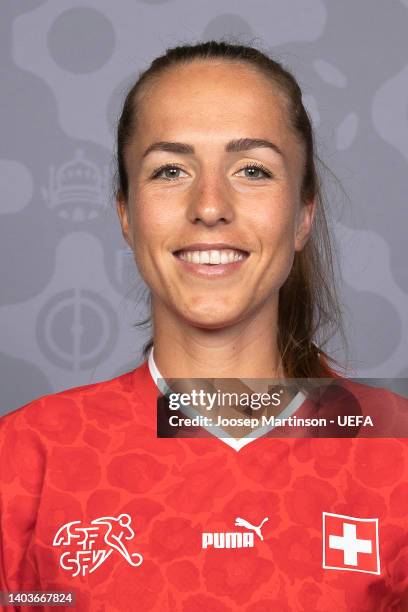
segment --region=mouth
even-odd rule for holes
[[[174,251],[172,254],[182,261],[198,265],[212,266],[229,265],[245,260],[249,256],[249,252],[235,247],[211,248],[207,248],[187,247],[187,248]]]
[[[250,257],[250,253],[234,246],[226,245],[193,245],[174,251],[173,253],[185,272],[209,279],[214,279],[221,278],[235,273],[244,265],[246,260]]]

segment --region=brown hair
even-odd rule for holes
[[[330,377],[335,375],[327,363],[340,364],[321,349],[336,332],[340,332],[343,341],[346,345],[342,322],[342,314],[335,287],[333,263],[333,252],[323,203],[322,190],[316,166],[317,159],[311,122],[302,101],[302,93],[294,76],[279,63],[254,47],[215,41],[209,41],[190,45],[183,45],[168,49],[165,54],[155,59],[147,70],[142,73],[127,95],[119,121],[117,135],[117,194],[126,200],[128,195],[128,179],[124,156],[126,148],[134,134],[137,116],[137,104],[143,92],[143,87],[172,67],[198,60],[222,59],[226,61],[245,62],[256,68],[274,83],[286,99],[289,121],[294,132],[303,144],[305,151],[305,163],[301,194],[304,203],[315,196],[317,204],[313,227],[308,241],[301,252],[296,252],[292,269],[279,294],[278,330],[278,344],[286,377],[294,378],[309,378]],[[153,343],[152,339],[145,345],[143,353],[146,357]]]

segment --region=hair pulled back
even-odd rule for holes
[[[338,330],[345,343],[341,309],[335,287],[333,250],[325,212],[321,185],[316,166],[318,159],[316,154],[312,124],[303,103],[301,90],[295,78],[283,65],[255,47],[210,40],[206,42],[182,45],[167,49],[165,54],[153,60],[149,68],[142,72],[127,94],[118,124],[117,135],[117,196],[127,200],[128,194],[128,178],[125,161],[126,148],[135,133],[138,115],[138,107],[146,87],[165,72],[175,66],[202,60],[220,60],[243,63],[255,68],[273,83],[286,102],[287,117],[291,128],[304,147],[305,161],[301,193],[302,202],[316,199],[316,211],[312,231],[308,241],[302,250],[295,253],[292,269],[279,294],[278,329],[278,345],[285,373],[288,378],[308,378],[331,377],[334,373],[327,363],[339,364],[323,350],[323,346]],[[143,348],[146,357],[154,340],[150,340]]]

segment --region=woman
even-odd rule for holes
[[[256,436],[234,445],[229,435],[182,439],[156,436],[159,378],[276,379],[335,377],[315,336],[339,321],[339,311],[330,281],[330,251],[315,166],[312,129],[295,79],[281,66],[254,48],[212,42],[170,49],[142,74],[126,99],[118,130],[118,178],[117,207],[123,233],[152,296],[153,346],[148,361],[134,371],[111,380],[41,398],[2,419],[2,540],[0,570],[2,591],[75,591],[78,610],[247,610],[378,610],[403,609],[408,580],[407,493],[408,446],[397,439],[277,439],[270,435]],[[363,409],[371,390],[345,381],[348,401]],[[376,400],[407,409],[404,400],[384,390],[376,390]],[[297,397],[279,410],[314,409],[310,400]]]

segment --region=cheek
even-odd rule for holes
[[[164,260],[163,253],[168,251],[168,244],[171,237],[175,235],[179,224],[175,224],[171,211],[164,206],[163,202],[155,204],[151,201],[144,203],[143,200],[138,200],[133,209],[133,233],[134,255],[141,274],[146,282],[149,284],[153,283],[157,276],[162,274],[161,269]]]
[[[141,247],[143,250],[156,241],[160,232],[160,219],[157,214],[157,210],[155,207],[149,206],[140,197],[133,205],[133,234],[136,248],[140,251]]]
[[[129,203],[132,211],[131,220],[131,233],[132,237],[134,258],[141,274],[146,282],[146,273],[149,259],[148,252],[148,248],[154,237],[153,224],[149,216],[147,207],[141,206],[139,201],[134,196]]]
[[[296,211],[293,203],[290,199],[274,200],[268,205],[261,207],[248,218],[248,228],[252,226],[261,243],[261,250],[268,252],[279,250],[286,250],[290,251],[294,249],[294,242],[296,219]]]
[[[295,207],[290,200],[281,200],[278,204],[273,205],[258,212],[256,216],[252,218],[252,227],[260,243],[260,266],[259,291],[262,293],[274,292],[282,286],[286,280],[292,267],[295,251],[295,211]]]
[[[179,213],[175,203],[160,195],[160,197],[142,193],[138,197],[134,204],[134,216],[134,230],[138,235],[147,237],[157,244],[161,239],[165,239],[178,224],[176,216]]]

